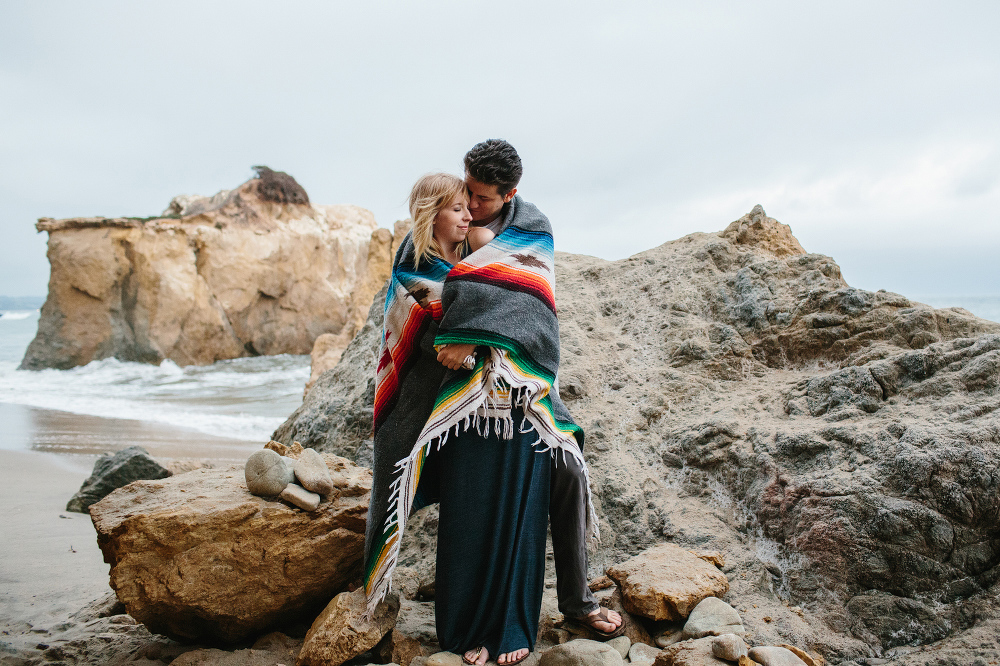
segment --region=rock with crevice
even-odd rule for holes
[[[353,480],[356,487],[334,495],[310,514],[282,503],[255,496],[246,489],[243,466],[199,470],[157,481],[140,481],[115,491],[90,508],[104,560],[110,564],[110,584],[130,615],[153,631],[181,640],[235,643],[298,619],[312,618],[335,593],[360,576],[367,507],[371,481],[370,472],[330,454],[323,457],[334,475]]]
[[[312,624],[305,638],[296,662],[296,666],[337,666],[375,647],[392,629],[399,611],[399,600],[395,594],[391,594],[383,601],[379,603],[372,618],[366,618],[366,599],[363,587],[351,592],[343,592],[334,597]]]

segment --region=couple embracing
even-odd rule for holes
[[[396,253],[385,308],[385,321],[376,370],[374,480],[366,536],[364,576],[370,614],[389,591],[403,532],[411,511],[439,502],[435,605],[437,635],[442,649],[461,654],[467,664],[510,666],[524,660],[535,644],[544,583],[546,527],[550,520],[560,612],[609,639],[625,630],[621,615],[599,607],[587,586],[587,540],[597,536],[597,520],[591,503],[587,469],[582,455],[583,431],[573,421],[554,388],[559,361],[559,338],[554,297],[553,237],[549,221],[538,209],[515,194],[522,172],[520,157],[507,141],[489,140],[475,146],[464,156],[465,179],[445,174],[426,175],[416,183],[409,199],[413,228]]]

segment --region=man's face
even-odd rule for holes
[[[490,221],[499,214],[504,204],[510,201],[516,192],[516,188],[505,195],[500,195],[495,185],[487,185],[466,174],[465,180],[470,193],[469,212],[471,213],[473,222]]]

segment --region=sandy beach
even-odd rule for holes
[[[65,511],[66,503],[88,476],[99,453],[139,444],[159,459],[205,459],[219,463],[242,459],[261,444],[223,439],[183,429],[137,421],[101,418],[0,403],[0,421],[5,425],[0,439],[0,483],[7,508],[0,524],[0,630],[6,636],[47,631],[84,606],[109,593],[108,568],[97,545],[95,532],[88,515]]]

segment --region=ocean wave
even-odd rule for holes
[[[13,362],[0,363],[0,401],[35,407],[96,416],[139,420],[193,429],[206,434],[249,441],[266,441],[270,435],[301,402],[303,387],[309,376],[309,356],[278,355],[221,361],[209,366],[190,366],[183,368],[168,360],[154,365],[106,359],[68,370],[20,371]]]
[[[0,322],[19,320],[26,319],[34,315],[37,311],[0,311]]]

